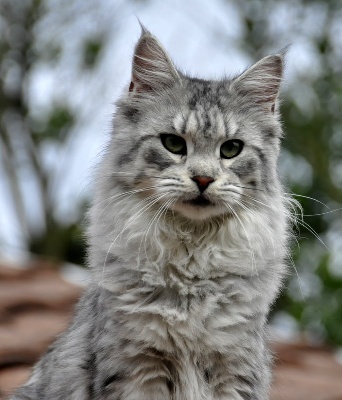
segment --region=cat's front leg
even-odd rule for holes
[[[145,354],[133,357],[133,359],[125,360],[120,366],[121,372],[118,374],[119,378],[106,387],[106,394],[105,399],[112,400],[173,400],[175,387],[174,380],[171,374],[170,368],[164,363],[162,359],[156,359]]]
[[[207,377],[209,384],[213,391],[213,400],[269,400],[270,374],[267,355],[265,353],[265,358],[257,363],[251,361],[254,355],[250,354],[250,359],[241,359],[232,362],[231,359],[224,361],[224,357],[207,372]]]
[[[256,385],[242,384],[238,381],[242,379],[240,377],[234,377],[234,379],[226,382],[216,387],[214,390],[213,400],[268,400],[267,388],[261,385],[257,384]]]
[[[122,399],[129,400],[172,400],[172,394],[170,388],[168,384],[165,380],[156,378],[147,381],[142,384],[139,382],[132,382],[128,381],[125,389],[122,395]]]

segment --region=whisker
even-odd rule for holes
[[[165,195],[168,193],[162,194],[162,195],[158,193],[155,193],[151,195],[144,199],[143,199],[133,206],[131,210],[132,211],[140,206],[140,204],[148,202],[147,203],[147,204],[141,208],[138,212],[129,217],[129,221],[128,222],[131,220],[133,221],[135,216],[138,215],[138,216],[142,215],[142,213],[148,209],[160,199]],[[140,215],[139,213],[142,211],[142,212]]]
[[[146,250],[146,242],[149,231],[155,219],[162,208],[164,207],[165,203],[163,203],[157,210],[150,222],[149,221],[148,227],[140,242],[138,254],[140,255],[140,254],[142,243],[144,240],[145,253],[147,260],[148,258]],[[168,194],[170,193],[165,193],[165,195]],[[167,200],[168,201],[171,199]]]
[[[253,252],[250,240],[246,230],[241,220],[236,212],[232,206],[225,202],[226,206],[230,209],[234,216],[236,217],[245,233],[251,252],[252,264],[252,272],[254,271],[254,267],[256,267],[255,263],[255,259],[254,252]],[[257,273],[257,269],[255,268],[256,273]]]
[[[292,217],[292,221],[295,225],[299,224],[303,227],[307,229],[310,233],[314,235],[329,252],[331,251],[314,229],[307,223],[303,220],[303,216],[305,216],[306,215],[301,212],[301,214],[297,214],[295,211],[296,211],[295,206],[296,206],[302,210],[302,209],[299,203],[295,200],[295,202],[288,201],[291,205],[294,212],[288,216]],[[254,198],[250,196],[246,195],[244,195],[252,200],[262,204],[267,207],[271,208],[271,207],[262,202],[261,202]],[[301,219],[295,218],[300,215]],[[285,199],[289,200],[289,198]]]
[[[184,185],[171,183],[167,184],[165,183],[161,186],[164,187],[170,187],[170,186],[174,188],[183,188],[183,186]]]
[[[302,300],[306,299],[305,298],[303,288],[303,283],[301,278],[296,267],[293,259],[291,255],[292,254],[287,254],[288,259],[289,259],[292,266],[296,274],[298,281],[299,288],[301,293]]]
[[[165,220],[166,213],[169,209],[169,207],[173,202],[177,201],[177,198],[172,198],[166,201],[164,209],[162,210],[164,214],[164,218]],[[156,227],[159,221],[162,214],[161,214],[157,221],[156,222],[155,226],[155,230],[154,232],[156,236]]]
[[[164,218],[168,209],[168,206],[172,203],[174,199],[172,198],[166,201],[159,210],[157,216],[158,214],[156,221],[155,219],[154,234],[153,236],[156,237],[157,232],[156,231],[157,226],[158,226],[159,221],[163,214],[164,214]],[[146,249],[146,238],[145,240],[145,251]]]
[[[165,194],[161,194],[157,199],[152,200],[146,205],[139,210],[139,211],[132,215],[126,223],[121,231],[115,238],[111,244],[106,254],[106,256],[103,264],[103,268],[102,281],[104,280],[104,271],[106,264],[108,256],[113,246],[116,241],[130,225],[134,222],[134,218],[137,216],[141,216],[144,212],[145,211],[150,208],[157,202],[162,198],[168,194],[166,192]],[[138,203],[138,204],[145,201],[147,200],[145,199]],[[153,195],[149,197],[156,196],[157,195]]]
[[[251,213],[254,217],[255,218],[260,221],[260,218],[254,210],[252,210],[246,206],[246,205],[241,202],[237,200],[235,200],[237,203],[239,205],[247,212]],[[270,239],[272,244],[274,257],[276,257],[276,252],[274,243],[273,236],[270,230],[267,226],[267,224],[260,224],[268,233]]]
[[[304,216],[315,216],[313,215],[307,215],[303,214],[302,208],[298,201],[289,197],[284,198],[291,206],[293,211],[294,212],[288,216],[292,217],[292,222],[296,224],[298,223],[301,225],[314,235],[322,244],[330,253],[330,250],[324,242],[320,237],[309,224],[306,223],[303,219]],[[259,200],[254,198],[254,197],[241,193],[241,196],[246,197],[257,203],[261,204],[266,207],[272,209],[274,209],[272,207]],[[331,210],[325,213],[329,213],[340,210],[341,209],[337,209],[335,210]],[[299,214],[297,214],[296,211],[298,209],[302,212]],[[297,216],[298,218],[299,215],[302,219],[298,220]]]
[[[102,200],[95,204],[97,204],[98,205],[102,203],[110,200],[114,200],[117,198],[123,197],[124,196],[141,192],[146,191],[153,189],[157,189],[159,187],[157,186],[151,186],[143,188],[130,190],[123,193],[120,193]]]
[[[339,208],[335,209],[321,213],[313,214],[303,214],[301,215],[307,217],[320,216],[325,215],[335,212],[342,211],[342,208]]]
[[[265,192],[265,190],[258,188],[253,187],[245,186],[238,185],[234,183],[230,184],[233,185],[237,187],[246,189],[260,191]]]
[[[109,178],[114,176],[118,176],[118,177],[122,176],[123,177],[128,176],[126,177],[135,176],[138,174],[134,173],[124,172],[118,171],[114,171],[107,175],[101,175],[101,177],[105,177]],[[178,181],[180,180],[177,178],[161,176],[162,175],[149,175],[147,176],[143,176],[143,178],[147,179],[151,178],[162,179],[170,179]]]
[[[295,193],[291,193],[288,195],[293,196],[300,197],[304,198],[309,199],[318,203],[322,205],[330,210],[330,207],[329,207],[324,203],[320,201],[317,199],[307,196],[301,195]]]
[[[304,221],[303,220],[299,220],[298,223],[299,224],[305,228],[326,248],[329,253],[331,253],[331,251],[319,235],[311,226]]]
[[[271,206],[253,197],[243,193],[239,193],[242,195],[240,196],[246,197],[264,206],[273,210],[274,210]]]
[[[303,285],[302,281],[295,264],[293,258],[289,252],[287,252],[287,257],[291,264],[294,270],[298,280],[298,283],[302,299],[304,299]],[[272,242],[274,253],[275,256],[275,250],[273,238],[270,231],[268,230],[269,235]],[[299,243],[297,239],[294,236],[294,238],[299,248]],[[252,200],[257,200],[250,196],[245,195]],[[237,201],[241,206],[243,206],[243,204],[241,202]],[[295,199],[295,204],[296,206],[298,202]],[[249,209],[248,209],[251,213],[253,211]],[[263,205],[267,206],[266,204],[262,203]],[[246,208],[244,207],[243,207],[244,209]],[[266,227],[265,224],[264,227]]]
[[[295,223],[297,219],[298,213],[297,215],[296,210],[298,207],[301,211],[302,209],[302,208],[300,204],[297,200],[293,199],[286,198],[285,201],[286,201],[290,204],[293,211],[293,212],[288,214],[289,217],[292,222]],[[239,193],[242,194],[240,195],[249,199],[250,199],[256,203],[260,204],[267,208],[274,211],[274,208],[271,206],[253,197],[243,193]]]
[[[114,203],[114,201],[119,199],[119,201],[117,201],[117,204],[124,200],[127,200],[127,196],[130,197],[137,193],[148,191],[153,189],[157,189],[157,187],[156,186],[152,186],[146,188],[133,190],[113,196],[103,200],[96,204],[100,204],[105,201],[109,201],[109,202],[101,211],[97,218],[96,222],[98,222],[100,218],[104,212],[108,207]]]

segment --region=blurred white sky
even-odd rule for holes
[[[241,19],[241,11],[235,2],[220,0],[178,0],[170,2],[156,1],[137,1],[109,0],[87,1],[49,0],[47,15],[37,28],[38,46],[44,46],[56,37],[63,43],[64,50],[61,59],[54,65],[43,62],[37,65],[29,80],[27,96],[37,117],[62,99],[67,101],[80,117],[80,123],[75,128],[75,134],[64,149],[52,144],[44,147],[44,160],[52,170],[60,171],[55,176],[55,211],[61,220],[74,219],[78,203],[86,196],[91,197],[91,175],[109,133],[115,100],[129,81],[133,48],[140,32],[137,16],[147,28],[158,37],[179,67],[192,75],[209,78],[215,78],[240,72],[253,61],[243,49],[244,26]],[[274,48],[268,48],[269,52],[274,52],[292,43],[288,56],[286,80],[285,87],[297,81],[295,91],[299,106],[310,111],[310,102],[315,96],[309,89],[301,87],[298,78],[302,74],[320,74],[320,68],[310,39],[325,21],[324,9],[311,8],[306,22],[301,20],[300,29],[296,2],[278,1],[272,9],[271,22],[268,34],[273,36]],[[21,249],[23,245],[20,227],[16,224],[13,210],[5,182],[0,172],[0,249]],[[79,49],[85,38],[105,31],[108,36],[107,44],[95,70],[80,73]],[[32,222],[39,226],[40,218],[32,182],[23,178],[31,196],[25,199]],[[311,179],[311,168],[304,159],[297,162],[304,175]]]

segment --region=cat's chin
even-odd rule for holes
[[[211,204],[206,205],[202,204],[186,203],[176,203],[173,207],[173,209],[185,217],[192,220],[197,220],[199,221],[208,219],[224,214],[227,210],[217,205]]]

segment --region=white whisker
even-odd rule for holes
[[[260,216],[253,210],[252,210],[249,208],[244,204],[238,200],[235,199],[235,200],[239,206],[240,205],[246,212],[251,214],[257,220],[258,220],[259,225],[263,227],[267,232],[270,240],[272,244],[274,257],[276,257],[276,251],[274,243],[273,236],[270,230],[267,226],[268,225],[262,222],[264,221],[260,221]]]
[[[160,207],[159,207],[149,223],[147,229],[144,234],[140,242],[138,253],[138,257],[140,257],[140,255],[142,243],[144,241],[145,254],[147,259],[148,259],[148,257],[146,251],[146,242],[149,231],[155,219],[160,211],[164,207],[165,203],[162,203]],[[168,194],[170,193],[165,193],[165,195]],[[166,201],[168,202],[170,199]]]
[[[247,231],[244,226],[241,220],[238,215],[234,209],[229,203],[225,202],[226,206],[230,209],[234,216],[236,217],[240,224],[245,234],[246,238],[248,242],[251,253],[252,261],[252,271],[256,270],[255,271],[257,274],[257,270],[256,268],[254,251],[252,250],[252,246]]]
[[[300,225],[307,229],[322,245],[326,248],[328,252],[332,252],[331,251],[319,235],[311,226],[304,221],[303,220],[299,220],[298,223]]]
[[[103,265],[102,282],[104,279],[104,272],[108,256],[109,255],[112,248],[116,241],[130,225],[134,222],[134,218],[137,216],[141,216],[144,212],[145,211],[150,208],[162,198],[168,194],[161,194],[160,196],[159,194],[157,198],[158,199],[151,200],[148,204],[143,207],[137,212],[131,216],[124,226],[120,233],[115,237],[110,246],[106,254],[105,259]],[[147,199],[145,199],[138,203],[139,204],[145,201],[145,203]],[[149,197],[154,197],[158,195],[155,194]],[[134,209],[137,205],[133,207]]]
[[[330,208],[324,203],[314,198],[307,196],[297,194],[293,193],[291,193],[290,196],[302,197],[303,198],[309,199],[318,203],[322,205],[330,210]]]
[[[305,299],[303,288],[303,284],[300,276],[296,267],[293,259],[290,253],[288,253],[287,256],[296,274],[300,291],[301,293],[302,300],[306,300]]]
[[[123,200],[127,200],[127,196],[128,198],[130,197],[137,193],[139,193],[152,190],[158,188],[155,186],[151,186],[145,188],[132,190],[116,195],[113,196],[103,200],[103,201],[97,203],[97,204],[101,204],[102,202],[107,201],[109,202],[101,211],[98,216],[96,221],[97,223],[105,210],[117,200],[120,200],[116,202],[118,203]]]

